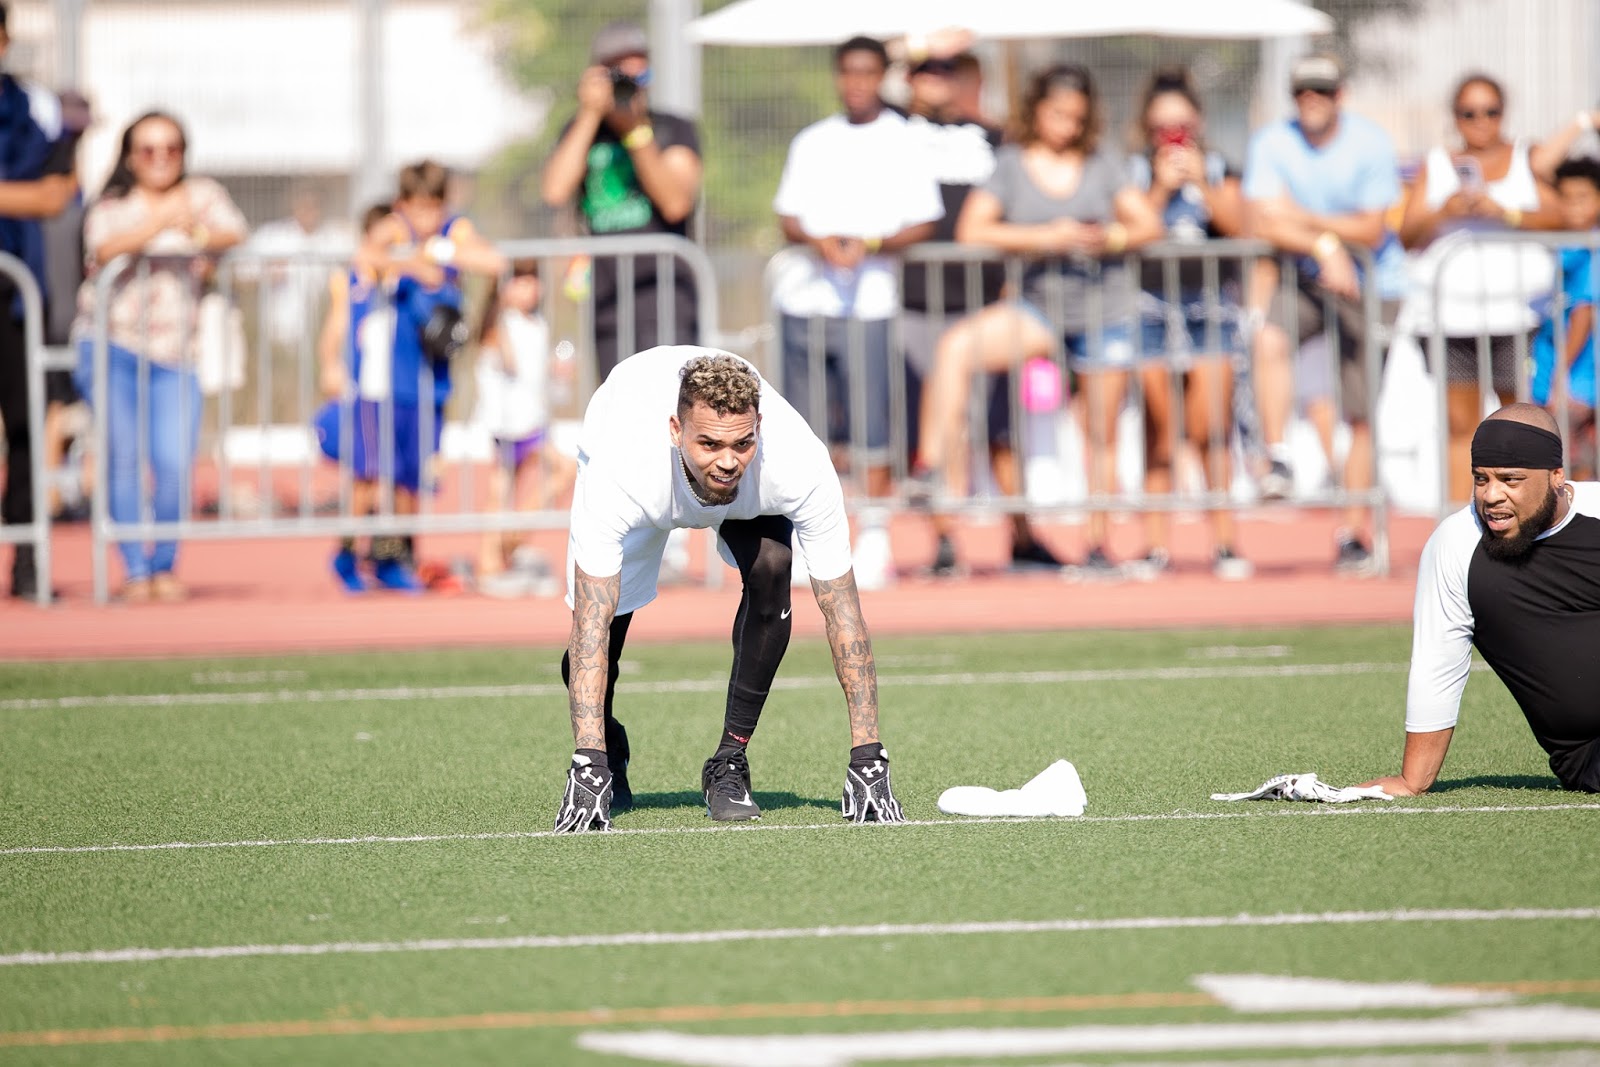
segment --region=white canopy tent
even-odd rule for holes
[[[689,40],[702,45],[779,46],[834,44],[858,33],[882,38],[952,27],[965,28],[981,39],[1021,41],[1044,38],[1126,36],[1243,39],[1308,36],[1330,32],[1334,24],[1328,16],[1294,0],[1238,0],[1212,5],[1184,0],[980,0],[812,0],[798,5],[790,0],[740,0],[694,21],[688,28]]]

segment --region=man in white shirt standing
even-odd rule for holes
[[[628,736],[611,712],[620,656],[632,613],[654,600],[664,547],[672,529],[717,528],[722,557],[740,570],[743,592],[733,628],[734,657],[721,741],[701,773],[708,815],[718,821],[749,820],[761,814],[751,795],[747,747],[790,637],[792,542],[803,557],[824,622],[849,713],[851,749],[841,810],[852,821],[903,822],[904,817],[890,787],[887,755],[879,741],[875,663],[852,569],[843,494],[827,450],[796,411],[740,357],[694,346],[662,346],[620,362],[590,400],[579,441],[579,467],[571,514],[568,567],[569,600],[574,612],[570,643],[562,661],[576,745],[555,826],[559,832],[610,828],[610,813],[631,807]]]
[[[783,390],[786,398],[837,446],[848,444],[866,468],[865,487],[870,498],[889,496],[891,439],[890,324],[899,311],[900,297],[896,265],[891,254],[914,243],[931,239],[944,210],[936,177],[921,144],[902,117],[886,107],[879,95],[889,59],[881,42],[857,36],[835,50],[835,85],[844,110],[803,129],[792,141],[774,204],[785,239],[814,253],[797,261],[777,280],[775,298],[782,320]],[[887,531],[870,516],[864,516],[857,558],[887,565]],[[885,577],[858,566],[864,588],[880,584]]]
[[[1551,414],[1536,405],[1514,402],[1482,421],[1471,442],[1474,503],[1443,520],[1427,541],[1419,566],[1401,774],[1368,782],[1395,796],[1417,795],[1432,787],[1441,769],[1456,726],[1474,645],[1512,695],[1564,789],[1600,793],[1600,522],[1600,484],[1567,482],[1563,467],[1562,443]]]

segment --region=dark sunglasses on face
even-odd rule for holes
[[[1325,98],[1331,99],[1337,95],[1338,90],[1312,87],[1301,87],[1292,90],[1291,96],[1298,101],[1303,95],[1310,94]]]
[[[1456,118],[1462,121],[1473,121],[1480,117],[1491,119],[1500,119],[1503,113],[1503,109],[1495,107],[1478,110],[1470,109],[1457,109]]]
[[[132,149],[133,154],[146,161],[153,161],[159,158],[172,159],[181,157],[184,152],[184,146],[177,143],[166,143],[164,144],[149,144],[137,146]]]

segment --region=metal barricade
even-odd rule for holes
[[[1057,406],[1074,378],[1092,402],[1074,416],[1085,437],[1086,492],[1042,494],[1026,483],[1014,494],[998,491],[981,480],[970,493],[962,483],[936,500],[939,512],[1090,514],[1192,510],[1228,512],[1260,503],[1258,497],[1226,491],[1227,472],[1211,468],[1201,488],[1119,491],[1109,465],[1126,399],[1137,412],[1141,438],[1228,456],[1237,450],[1229,424],[1253,424],[1253,410],[1234,417],[1234,401],[1219,387],[1209,394],[1204,441],[1196,442],[1187,425],[1184,376],[1207,361],[1224,361],[1237,392],[1249,397],[1252,350],[1262,323],[1244,313],[1245,291],[1261,261],[1277,265],[1279,301],[1289,335],[1291,400],[1324,404],[1368,432],[1373,425],[1385,338],[1376,286],[1365,284],[1358,308],[1363,342],[1346,355],[1366,396],[1343,413],[1340,318],[1332,295],[1308,289],[1324,324],[1303,358],[1298,359],[1302,289],[1297,261],[1256,240],[1165,241],[1115,259],[1026,259],[967,244],[924,244],[905,250],[901,263],[926,268],[927,309],[914,324],[906,312],[887,323],[888,357],[866,345],[867,325],[849,321],[845,329],[779,311],[789,264],[805,251],[787,248],[767,264],[767,288],[778,345],[768,365],[787,395],[803,386],[797,405],[846,464],[861,507],[880,494],[871,492],[862,468],[884,461],[866,436],[875,394],[889,396],[890,468],[899,479],[913,466],[908,441],[916,436],[925,463],[961,471],[984,471],[989,447],[1003,437],[1018,456],[1024,451],[1022,412]],[[942,339],[935,363],[952,359],[963,365],[958,434],[912,433],[907,391],[907,340],[924,327]],[[1377,478],[1375,453],[1353,489],[1338,483],[1287,495],[1294,506],[1373,510],[1373,569],[1385,573],[1388,560],[1387,500]],[[943,311],[953,289],[962,308],[982,309],[986,270],[1003,269],[1003,296],[986,306],[1009,308],[1010,316],[984,310],[987,331],[967,330],[968,354],[956,353],[949,329],[965,315]],[[993,434],[992,375],[1004,375],[1010,405],[1009,429]],[[1165,435],[1151,435],[1146,380],[1159,381],[1169,425]],[[886,364],[890,387],[881,389],[864,370],[873,360]],[[1368,279],[1374,270],[1370,251],[1353,247],[1350,252]],[[952,457],[942,441],[947,437],[965,440],[964,455]],[[935,406],[948,414],[952,406],[934,389]],[[798,375],[790,365],[797,357],[804,362]]]
[[[0,525],[0,544],[33,547],[38,575],[36,603],[48,605],[52,598],[51,521],[46,482],[44,438],[45,428],[45,366],[43,344],[43,300],[38,284],[24,262],[11,254],[0,252],[0,270],[16,288],[22,302],[24,351],[26,364],[26,402],[29,422],[31,475],[33,491],[32,520],[26,524]],[[10,314],[10,308],[5,308],[0,313]]]
[[[1483,414],[1511,400],[1535,402],[1550,409],[1562,438],[1570,476],[1594,477],[1600,466],[1600,445],[1594,440],[1594,327],[1574,360],[1568,361],[1571,313],[1579,306],[1600,307],[1600,278],[1590,266],[1600,255],[1600,234],[1507,232],[1460,232],[1439,240],[1429,251],[1428,315],[1415,329],[1425,343],[1438,423],[1440,514],[1460,506],[1471,497],[1470,436]],[[1583,375],[1575,390],[1574,368]]]
[[[566,527],[567,512],[485,508],[477,485],[486,457],[465,451],[448,469],[438,450],[448,388],[459,396],[447,373],[422,360],[415,390],[374,387],[368,398],[361,382],[350,381],[337,400],[325,403],[318,388],[319,355],[309,329],[289,344],[269,336],[265,314],[248,314],[253,282],[277,269],[319,267],[329,274],[348,268],[345,260],[252,255],[239,250],[221,258],[207,280],[198,260],[125,256],[107,265],[97,280],[94,327],[90,345],[97,472],[92,501],[95,598],[103,603],[110,597],[108,554],[114,544],[283,537],[397,537],[414,534],[515,532]],[[709,261],[700,247],[672,234],[635,236],[506,241],[496,246],[510,259],[536,259],[547,309],[563,291],[569,300],[549,316],[549,338],[570,337],[578,359],[577,391],[568,414],[578,416],[601,376],[595,366],[597,321],[614,314],[613,344],[628,355],[649,335],[674,337],[684,324],[683,292],[693,285],[694,340],[717,322],[717,289]],[[178,479],[176,514],[152,515],[152,498],[143,491],[152,463],[151,435],[163,417],[194,427],[209,445],[204,464],[181,456],[176,469],[157,473]],[[112,363],[125,386],[131,374],[131,425],[118,439],[137,454],[116,461],[136,468],[138,513],[112,518],[111,441]],[[111,306],[122,286],[179,285],[182,321],[152,323],[142,316],[122,344],[112,344]],[[168,403],[151,384],[172,368],[191,376],[209,365],[210,387],[200,400],[186,377],[174,403],[152,422],[152,404]],[[615,264],[615,306],[606,306],[606,294],[573,285],[574,263]],[[170,366],[127,356],[152,340],[152,329],[177,329],[182,353]],[[411,463],[419,467],[415,514],[397,510],[397,478]],[[378,445],[360,478],[352,460],[357,417]],[[320,414],[329,450],[337,455],[336,494],[310,429]],[[636,280],[647,269],[655,282],[653,315],[635,306]],[[201,518],[195,507],[197,470],[214,500],[214,516]],[[375,514],[356,514],[358,481],[375,491]],[[202,331],[222,352],[198,363],[194,341]],[[369,314],[395,311],[392,298],[378,285]],[[396,446],[398,412],[401,435],[418,441],[414,450]],[[307,308],[308,321],[321,322],[321,306]]]

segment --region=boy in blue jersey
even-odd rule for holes
[[[465,218],[449,214],[445,200],[450,176],[448,169],[431,160],[402,167],[397,196],[389,213],[373,222],[356,254],[350,280],[365,280],[371,293],[354,288],[344,306],[342,329],[333,314],[324,332],[324,390],[336,380],[342,396],[352,383],[359,400],[344,407],[352,411],[350,464],[361,493],[356,500],[370,508],[382,479],[393,478],[395,514],[415,514],[425,464],[439,446],[444,407],[451,389],[449,361],[468,333],[462,315],[461,271],[498,276],[505,268],[505,259]],[[419,592],[410,538],[384,535],[373,539],[374,578],[386,588]],[[334,569],[342,584],[353,592],[364,588],[352,545],[346,542],[334,560]],[[341,438],[338,409],[318,422],[324,450],[337,455]],[[343,349],[349,379],[340,382],[330,371],[329,349]],[[386,307],[388,315],[373,314]]]
[[[1600,297],[1594,265],[1600,250],[1592,248],[1568,248],[1561,251],[1562,278],[1560,312],[1554,309],[1535,337],[1533,352],[1532,399],[1560,418],[1560,408],[1566,407],[1573,444],[1571,454],[1573,477],[1579,481],[1593,478],[1595,410],[1597,401],[1594,334],[1595,306]],[[1555,177],[1564,229],[1586,233],[1600,227],[1600,161],[1587,157],[1564,161],[1556,170]],[[1564,314],[1564,344],[1558,352],[1553,318],[1556,313]]]

